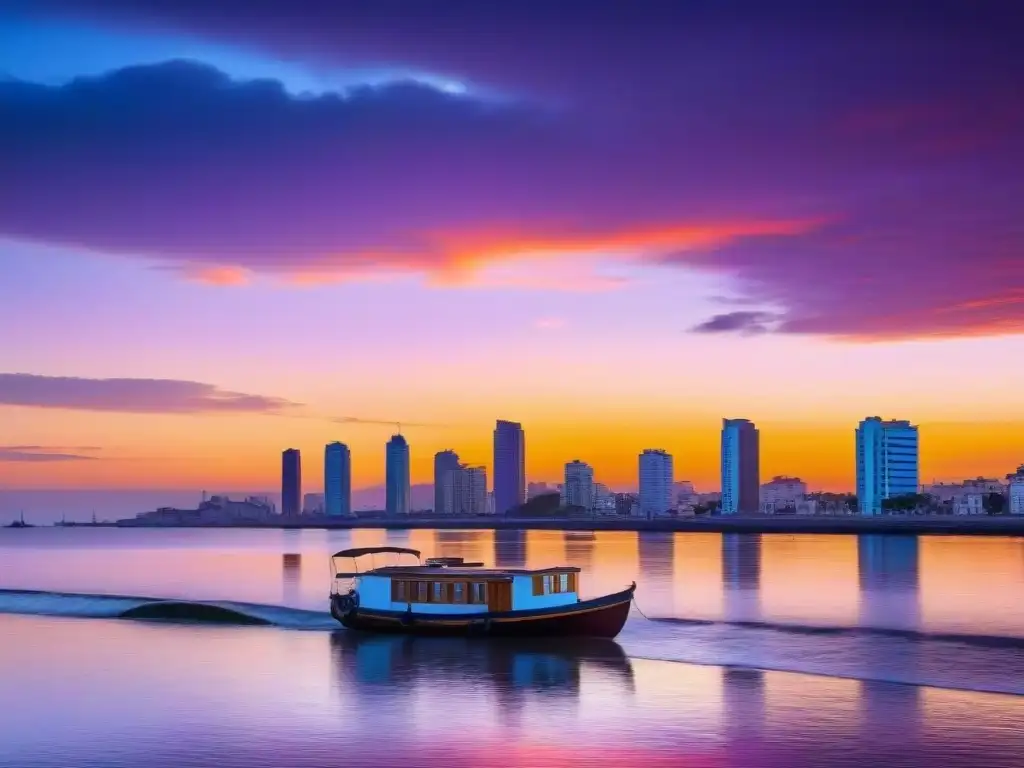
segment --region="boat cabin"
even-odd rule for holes
[[[349,594],[357,596],[359,606],[368,609],[426,614],[457,614],[492,613],[550,608],[579,603],[578,568],[566,566],[541,569],[484,569],[481,563],[467,563],[461,558],[431,558],[421,563],[419,551],[396,547],[374,547],[340,551],[332,557],[334,574],[332,594]],[[376,556],[395,555],[415,558],[415,562],[377,565]],[[339,570],[335,561],[350,557],[355,567],[351,570]],[[372,558],[369,569],[361,570],[358,565],[367,556]]]

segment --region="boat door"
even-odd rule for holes
[[[509,581],[492,581],[487,584],[487,603],[489,612],[502,612],[512,610],[512,583]]]

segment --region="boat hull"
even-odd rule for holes
[[[540,609],[474,614],[432,614],[378,610],[360,607],[344,612],[338,595],[331,598],[331,615],[348,629],[366,632],[439,636],[542,637],[580,637],[613,638],[619,634],[627,619],[635,585],[622,592],[569,605]]]

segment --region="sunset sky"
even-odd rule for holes
[[[303,450],[304,491],[320,490],[324,443],[340,439],[351,446],[356,487],[383,482],[385,443],[399,421],[411,445],[413,482],[430,482],[433,452],[452,447],[467,461],[489,465],[494,419],[520,420],[526,429],[528,479],[559,481],[564,462],[579,457],[616,489],[634,486],[638,452],[652,446],[674,453],[677,478],[717,490],[720,419],[751,418],[761,429],[762,477],[795,473],[820,490],[853,487],[853,429],[868,414],[920,424],[922,480],[1005,475],[1024,461],[1024,4],[1018,1],[757,1],[271,2],[256,0],[0,0],[0,488],[276,488],[284,447]]]

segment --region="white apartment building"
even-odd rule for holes
[[[979,492],[968,492],[959,495],[953,500],[952,509],[954,515],[981,515],[985,514],[984,501],[986,494]]]
[[[1006,484],[996,479],[980,477],[957,483],[950,483],[940,482],[922,486],[921,492],[933,497],[938,501],[956,503],[958,499],[968,494],[1006,493]]]
[[[874,415],[863,420],[856,430],[856,459],[857,495],[861,515],[882,515],[882,502],[897,497],[917,493],[919,488],[919,436],[918,427],[905,420],[884,420]]]
[[[1017,515],[1024,515],[1024,465],[1021,465],[1015,473],[1006,477],[1009,482],[1008,503],[1008,510],[1010,514]]]
[[[574,506],[581,507],[587,510],[592,510],[594,506],[594,472],[591,466],[578,460],[574,460],[565,465],[564,476],[564,482],[561,492],[561,502],[563,506]]]
[[[458,468],[447,471],[444,478],[444,513],[452,515],[472,515],[487,514],[491,509],[488,498],[486,471],[484,467],[470,467],[463,465]]]
[[[774,514],[783,510],[791,510],[796,511],[806,501],[807,491],[807,484],[799,478],[784,476],[776,476],[770,481],[760,485],[760,511],[765,514]]]
[[[595,514],[600,515],[614,516],[616,513],[616,507],[615,496],[605,484],[599,483],[595,483],[594,488],[594,510]]]
[[[673,457],[664,450],[656,449],[646,449],[639,456],[638,462],[639,484],[639,503],[642,515],[647,516],[663,515],[674,508],[673,490],[674,482]]]

